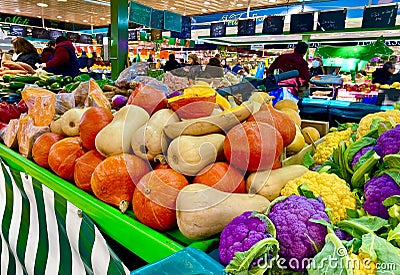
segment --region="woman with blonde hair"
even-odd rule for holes
[[[22,62],[27,64],[31,66],[32,68],[36,68],[34,64],[41,63],[41,59],[35,47],[27,40],[21,37],[17,37],[10,42],[13,46],[14,54],[12,58],[13,61],[18,62]]]

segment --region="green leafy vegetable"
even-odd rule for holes
[[[370,149],[370,150],[366,152],[363,156],[362,155],[354,166],[353,169],[355,171],[357,170],[371,158],[375,153],[376,152],[372,149]]]
[[[359,238],[361,239],[363,235],[369,233],[373,233],[379,230],[384,227],[389,225],[387,220],[374,216],[364,216],[359,218],[340,221],[337,225],[338,227],[354,237],[355,238]]]
[[[351,178],[351,186],[354,188],[359,188],[363,186],[365,184],[366,180],[365,180],[367,175],[368,177],[372,172],[379,161],[380,160],[380,156],[378,154],[374,153],[362,166],[357,169]]]
[[[395,195],[393,196],[392,196],[386,199],[382,202],[384,206],[389,207],[390,207],[396,204],[400,205],[400,197],[399,195]]]
[[[304,197],[314,199],[318,199],[305,183],[301,184],[297,189],[297,190],[299,193],[299,195]]]
[[[353,238],[352,240],[348,241],[342,241],[343,244],[350,253],[357,253],[362,244],[362,243],[361,239],[357,238]]]
[[[369,137],[362,137],[360,139],[348,146],[344,152],[344,156],[346,167],[348,172],[353,173],[353,170],[351,166],[351,162],[353,161],[353,157],[363,148],[371,145],[375,145],[376,143],[376,139]]]
[[[395,168],[400,169],[400,154],[388,154],[390,155],[386,155],[383,159],[383,162],[387,168],[392,169],[390,168],[397,169]]]
[[[303,158],[302,163],[302,165],[309,169],[315,165],[315,162],[310,152],[306,152],[306,153]]]

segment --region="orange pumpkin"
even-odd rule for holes
[[[91,187],[95,196],[101,200],[111,205],[118,207],[123,214],[128,208],[129,204],[132,200],[133,193],[135,186],[143,176],[150,171],[149,165],[142,159],[136,156],[128,154],[117,154],[119,155],[114,155],[107,158],[96,167],[92,175],[91,182]]]
[[[286,147],[292,143],[296,135],[296,129],[295,124],[289,116],[282,112],[275,109],[269,104],[263,104],[262,110],[261,110],[248,118],[247,122],[254,122],[252,121],[263,122],[269,124],[273,126],[278,130],[282,137],[283,141],[283,146]]]
[[[205,168],[194,178],[193,183],[198,183],[207,185],[224,192],[237,193],[245,193],[245,182],[243,176],[243,174],[236,169],[231,165],[227,163],[223,162],[217,162],[210,165]]]
[[[57,142],[63,139],[64,137],[63,135],[55,133],[52,133],[48,132],[50,133],[45,133],[38,138],[35,142],[33,146],[32,151],[33,160],[40,166],[46,168],[50,168],[48,161],[48,158],[51,146]]]
[[[140,222],[154,229],[162,231],[169,230],[177,226],[176,217],[176,199],[181,189],[188,185],[187,179],[182,175],[172,169],[159,169],[146,174],[139,182],[134,192],[132,204],[135,215]]]
[[[178,116],[182,119],[191,119],[205,117],[211,115],[215,107],[216,98],[216,94],[209,96],[199,96],[193,97],[179,96],[177,100],[171,101],[169,103],[170,108],[177,113]]]
[[[54,172],[60,177],[67,180],[73,180],[74,176],[75,160],[84,154],[84,152],[81,140],[79,137],[72,137],[70,138],[65,138],[53,144],[50,149],[48,160],[49,165],[53,172]]]
[[[272,165],[272,170],[278,169],[282,167],[282,166],[279,156],[274,162],[273,167]]]
[[[89,150],[95,150],[95,139],[98,132],[111,122],[114,118],[111,112],[107,109],[99,107],[92,107],[86,111],[83,115],[80,122],[79,127],[80,136],[84,147]]]
[[[134,91],[131,95],[128,100],[128,104],[136,105],[142,108],[147,111],[151,115],[159,110],[167,107],[167,99],[164,93],[151,85],[147,85],[143,83],[138,83]]]
[[[154,164],[155,168],[153,169],[172,169],[169,164],[168,164],[164,155],[157,155],[154,160]]]
[[[91,178],[93,173],[95,169],[105,158],[96,150],[91,150],[80,157],[76,160],[74,172],[74,180],[77,187],[83,190],[88,192],[92,192],[91,183]]]
[[[224,153],[228,161],[237,168],[243,171],[254,171],[271,169],[275,160],[281,153],[283,149],[283,141],[279,132],[272,126],[268,124],[260,122],[245,122],[245,123],[237,125],[230,130],[227,135],[224,142]]]

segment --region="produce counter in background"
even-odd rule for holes
[[[0,145],[0,158],[4,160],[9,166],[19,171],[22,171],[34,178],[81,209],[93,220],[103,233],[107,235],[135,254],[149,263],[153,263],[189,246],[203,250],[214,249],[218,244],[218,238],[211,238],[207,240],[197,241],[190,240],[186,238],[177,230],[161,233],[146,226],[136,220],[131,209],[124,214],[117,209],[97,199],[93,196],[83,191],[72,184],[56,176],[52,173],[44,169],[1,144]]]
[[[329,121],[331,127],[338,123],[353,121],[358,121],[367,114],[374,113],[381,111],[393,109],[393,106],[379,106],[368,104],[361,103],[336,100],[313,99],[307,98],[303,98],[298,102],[301,117],[304,119],[307,119],[323,121]]]

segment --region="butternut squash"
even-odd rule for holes
[[[259,171],[253,173],[249,175],[246,181],[246,189],[249,194],[258,194],[263,196],[271,201],[278,197],[281,191],[288,181],[296,178],[301,176],[309,171],[305,166],[301,165],[292,165],[273,170],[269,170]]]
[[[138,156],[149,161],[153,161],[156,156],[163,153],[167,148],[167,138],[164,133],[163,130],[164,125],[171,121],[174,122],[179,121],[179,117],[172,110],[166,109],[161,109],[152,115],[148,123],[139,128],[133,136],[132,138],[131,145],[134,153]]]
[[[239,194],[234,194],[223,192],[208,186],[201,184],[191,184],[182,189],[178,195],[176,204],[177,210],[177,221],[179,229],[184,236],[191,239],[200,239],[209,237],[221,232],[223,229],[232,219],[246,211],[257,211],[262,212],[266,210],[270,202],[264,197],[259,195]]]
[[[95,144],[96,148],[103,156],[107,157],[113,155],[124,153],[128,153],[130,150],[132,137],[137,130],[149,120],[149,114],[143,108],[133,105],[127,105],[120,109],[118,112],[114,113],[114,118],[111,123],[104,127],[97,135],[95,139]]]
[[[221,134],[211,134],[203,136],[181,136],[173,140],[168,147],[167,158],[168,164],[176,171],[188,176],[194,176],[208,165],[223,157],[223,148],[225,136]]]

